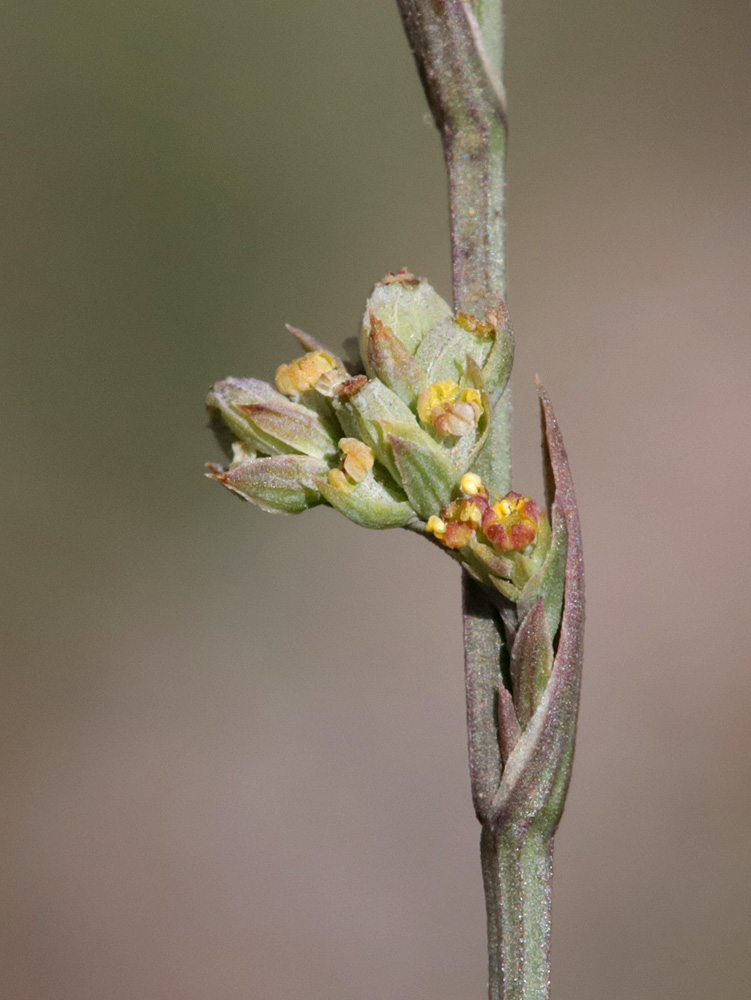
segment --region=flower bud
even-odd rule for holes
[[[321,478],[316,480],[315,484],[327,502],[355,523],[365,528],[380,529],[404,526],[415,519],[414,511],[402,494],[374,475],[370,475],[360,483],[351,483],[341,469],[335,469],[328,475],[341,474],[328,482]]]
[[[491,352],[495,339],[492,329],[489,325],[481,325],[468,330],[453,318],[449,317],[441,321],[426,335],[415,353],[415,361],[426,374],[428,383],[436,383],[446,379],[464,385],[467,372],[467,357],[471,357],[481,370]]]
[[[271,455],[297,452],[314,458],[333,457],[337,452],[336,441],[319,415],[306,407],[291,401],[267,384],[255,379],[228,379],[215,384],[207,399],[208,407],[217,412],[236,437],[265,455]]]
[[[434,514],[427,519],[425,529],[448,548],[464,550],[461,557],[467,568],[479,579],[494,585],[511,600],[520,600],[522,592],[533,603],[543,590],[541,566],[546,566],[550,535],[546,518],[532,499],[511,492],[494,505],[481,478],[475,473],[465,473],[459,482],[462,495],[442,508],[439,515]],[[539,542],[534,548],[525,552],[533,542]]]
[[[484,511],[487,505],[487,497],[480,495],[470,497],[463,497],[450,503],[442,509],[440,518],[434,516],[429,519],[425,529],[432,533],[449,548],[454,549],[462,548],[470,543],[474,538],[482,522]]]
[[[450,404],[446,407],[439,410],[433,417],[433,424],[438,433],[444,436],[463,436],[473,431],[476,425],[477,415],[470,403],[458,401]]]
[[[267,512],[298,513],[323,502],[323,498],[314,483],[316,477],[326,473],[328,467],[319,460],[301,455],[278,455],[271,457],[245,460],[227,470],[212,465],[207,477],[218,481],[241,498],[252,502]]]
[[[414,354],[423,338],[442,320],[451,316],[451,308],[435,291],[427,281],[417,278],[405,271],[401,271],[397,274],[388,274],[384,280],[376,285],[368,301],[363,319],[361,339],[361,351],[363,362],[367,370],[369,363],[368,343],[371,330],[372,316],[390,330],[410,354]]]

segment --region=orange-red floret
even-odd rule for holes
[[[533,499],[510,491],[500,502],[488,507],[483,515],[482,530],[489,541],[500,551],[521,551],[535,541],[540,515],[539,507]]]
[[[444,506],[439,516],[430,517],[426,529],[449,548],[456,549],[464,547],[472,541],[479,530],[496,549],[504,552],[523,551],[536,540],[541,510],[532,498],[510,491],[498,503],[492,504],[487,490],[475,474],[466,474],[462,479],[461,489],[465,495]]]

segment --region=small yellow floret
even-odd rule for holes
[[[482,396],[481,392],[475,388],[460,389],[457,383],[451,380],[442,380],[424,388],[419,395],[417,404],[418,416],[423,423],[430,423],[443,436],[461,436],[473,430],[483,411]]]
[[[306,391],[314,386],[319,379],[326,373],[338,367],[336,360],[329,354],[323,351],[307,352],[300,358],[294,360],[288,364],[283,364],[278,367],[275,378],[276,385],[279,391],[287,395],[293,395]]]
[[[375,458],[373,450],[357,438],[341,438],[338,444],[344,456],[342,462],[343,470],[349,478],[356,483],[362,482],[373,467]]]
[[[422,421],[426,423],[431,421],[431,417],[434,410],[458,399],[460,390],[456,382],[449,380],[442,380],[423,389],[418,398],[418,415]]]
[[[433,514],[428,520],[426,526],[426,530],[434,535],[437,539],[441,541],[445,540],[446,534],[446,524],[441,518]]]
[[[522,497],[505,497],[493,506],[493,510],[497,513],[500,518],[506,518],[515,513],[524,514],[525,502],[526,498]]]
[[[457,500],[451,505],[452,511],[452,515],[451,520],[458,521],[479,526],[482,521],[482,511],[476,502],[466,498]]]
[[[461,401],[469,403],[475,411],[477,417],[479,418],[483,411],[482,398],[481,392],[475,388],[467,388],[462,391],[460,397]]]
[[[332,487],[342,492],[349,493],[354,489],[354,485],[350,481],[342,470],[338,468],[329,470],[329,481]]]
[[[460,488],[463,493],[469,496],[474,496],[484,490],[481,478],[477,475],[473,473],[466,473],[462,478],[460,484]]]

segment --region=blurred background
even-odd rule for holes
[[[402,532],[367,533],[324,508],[298,518],[268,517],[202,478],[202,462],[220,457],[203,418],[207,386],[227,374],[267,377],[296,351],[282,324],[292,322],[337,346],[356,332],[367,293],[384,272],[406,266],[451,294],[443,162],[393,1],[138,0],[5,2],[0,11],[0,309],[3,389],[2,858],[0,993],[9,1000],[476,1000],[484,995],[486,970],[478,839],[466,771],[458,569],[435,549]],[[737,1000],[748,996],[751,926],[749,595],[749,327],[751,9],[745,0],[508,1],[508,88],[510,98],[509,301],[517,334],[515,487],[540,494],[535,372],[550,390],[568,443],[584,525],[589,625],[577,766],[557,846],[553,964],[556,1000]]]

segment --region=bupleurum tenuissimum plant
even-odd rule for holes
[[[504,301],[504,170],[506,130],[500,0],[397,0],[443,143],[450,186],[455,309],[424,280],[402,270],[379,281],[366,303],[360,337],[361,365],[351,371],[334,350],[298,329],[289,328],[306,353],[278,367],[274,386],[253,378],[229,378],[215,384],[207,399],[213,425],[228,457],[227,465],[210,464],[208,475],[240,497],[272,512],[297,513],[325,503],[366,529],[407,528],[439,546],[463,566],[468,739],[473,802],[482,827],[481,856],[487,910],[490,1000],[546,1000],[549,996],[550,915],[553,835],[559,822],[571,772],[578,706],[583,634],[583,574],[578,516],[563,442],[546,393],[540,388],[547,507],[510,489],[510,376],[515,345]]]

